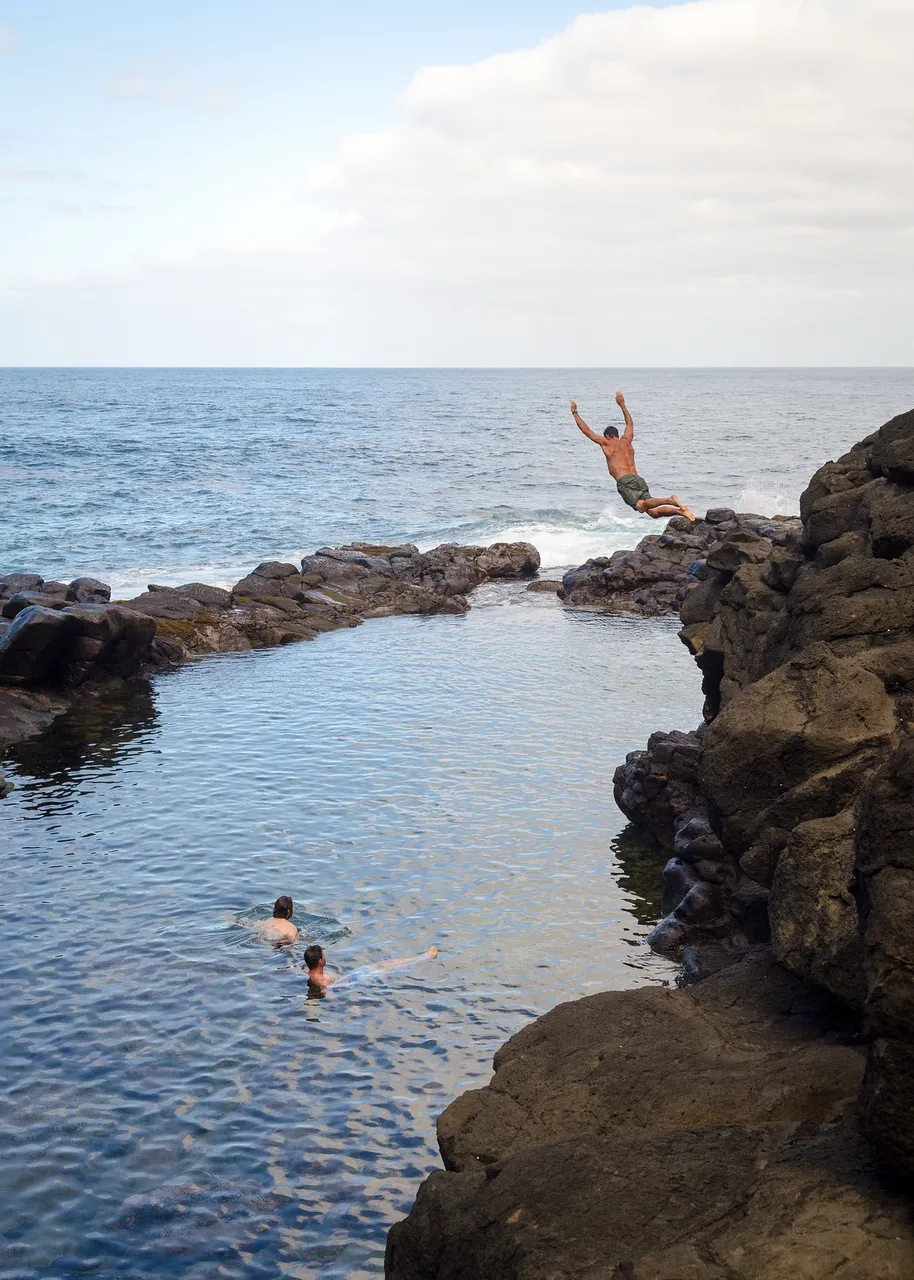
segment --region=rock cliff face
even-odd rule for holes
[[[801,500],[802,534],[774,551],[730,534],[708,558],[708,564],[729,564],[687,593],[682,606],[683,638],[704,673],[706,727],[695,736],[688,787],[663,762],[664,735],[655,735],[645,753],[634,753],[616,775],[617,798],[625,811],[681,857],[689,823],[704,823],[721,844],[725,877],[692,858],[690,883],[676,859],[668,865],[669,879],[686,890],[657,931],[657,943],[670,950],[713,936],[740,941],[743,893],[768,902],[764,915],[775,956],[793,972],[865,1013],[871,1053],[862,1103],[864,1123],[886,1158],[907,1175],[914,1174],[914,795],[911,789],[914,718],[914,412],[902,415],[816,473]],[[689,910],[689,897],[715,898],[718,915],[707,923]]]
[[[671,599],[681,608],[682,638],[702,670],[706,722],[694,733],[656,733],[615,772],[619,807],[673,855],[664,870],[663,920],[652,936],[658,949],[684,955],[686,976],[706,980],[674,992],[609,993],[560,1007],[517,1034],[496,1056],[492,1084],[459,1098],[440,1118],[438,1139],[447,1169],[425,1182],[410,1216],[390,1232],[387,1265],[389,1280],[456,1280],[479,1276],[517,1280],[761,1280],[914,1276],[914,1241],[908,1196],[914,1171],[914,412],[901,416],[816,473],[801,500],[801,523],[770,531],[713,517],[708,545],[663,553],[675,571],[657,593],[636,552],[592,562],[565,578],[565,603],[652,614]],[[843,1042],[840,1029],[862,1017],[857,1035]]]
[[[498,543],[486,548],[445,544],[423,554],[414,546],[384,547],[357,543],[344,548],[322,548],[299,565],[263,562],[229,591],[196,582],[173,588],[153,585],[137,598],[111,603],[109,587],[93,578],[80,578],[68,584],[46,581],[36,574],[9,574],[0,581],[0,748],[44,730],[79,696],[96,694],[196,654],[264,648],[309,639],[329,630],[358,625],[367,619],[403,614],[463,613],[469,608],[465,593],[490,578],[531,578],[540,566],[537,550],[528,543]]]

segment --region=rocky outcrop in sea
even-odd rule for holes
[[[69,583],[46,581],[38,574],[12,573],[0,579],[0,748],[43,731],[79,697],[98,696],[198,654],[256,649],[313,639],[323,633],[373,619],[406,614],[464,613],[469,607],[465,593],[491,579],[532,578],[539,568],[539,554],[531,544],[520,542],[481,547],[444,544],[423,554],[414,546],[378,546],[359,543],[319,550],[298,565],[273,561],[262,563],[229,590],[196,582],[170,588],[154,584],[136,598],[112,602],[110,587],[94,578],[81,578]]]
[[[717,508],[692,523],[679,516],[668,521],[662,532],[646,535],[633,550],[618,550],[608,557],[596,557],[565,574],[558,594],[566,606],[648,617],[678,614],[684,599],[694,586],[713,578],[729,565],[730,554],[721,552],[723,540],[763,547],[765,552],[796,543],[801,523],[793,517],[739,514],[728,508]]]
[[[408,1218],[390,1230],[387,1263],[389,1280],[604,1280],[780,1280],[784,1277],[904,1280],[914,1274],[910,1192],[914,1163],[914,424],[913,411],[893,420],[814,476],[801,501],[801,521],[776,530],[715,517],[706,547],[690,547],[678,526],[659,591],[648,577],[661,554],[620,553],[565,576],[565,603],[652,615],[679,605],[683,640],[703,673],[704,723],[692,733],[656,733],[615,772],[615,796],[622,810],[672,854],[664,873],[663,919],[652,934],[655,947],[684,959],[683,988],[610,993],[560,1006],[522,1031],[497,1053],[491,1085],[462,1096],[440,1117],[439,1141],[446,1168],[426,1181]]]

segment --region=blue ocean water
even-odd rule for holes
[[[0,763],[17,787],[0,805],[0,1001],[0,1280],[371,1277],[381,1276],[385,1233],[438,1162],[433,1120],[450,1098],[489,1077],[492,1052],[522,1023],[560,1001],[601,989],[672,981],[674,968],[645,949],[664,857],[635,838],[612,803],[612,769],[655,728],[690,728],[700,719],[700,679],[672,624],[573,613],[515,583],[482,587],[465,617],[386,619],[281,650],[211,657],[186,665],[118,703],[82,707],[45,739],[19,745]],[[641,467],[699,507],[721,503],[789,510],[814,467],[914,401],[914,373],[86,371],[2,371],[4,514],[0,568],[100,574],[124,592],[149,580],[231,580],[259,560],[353,538],[434,541],[529,535],[556,566],[632,542],[649,526],[618,506],[597,451],[574,431],[563,397],[573,393],[594,426],[615,414],[612,393],[621,384],[635,413]],[[311,1000],[301,966],[304,942],[321,940],[338,972],[364,971],[360,982]],[[294,896],[301,942],[275,951],[252,928],[280,892]],[[372,981],[363,968],[436,943],[440,957]]]
[[[367,371],[357,370],[0,370],[0,479],[5,497],[0,570],[22,569],[63,578],[91,572],[129,594],[151,582],[235,581],[261,559],[298,556],[320,545],[357,539],[411,541],[425,547],[444,540],[487,542],[503,537],[529,537],[550,566],[566,565],[632,542],[646,527],[616,496],[596,448],[575,430],[567,407],[571,395],[594,428],[621,420],[612,395],[622,387],[635,417],[638,465],[656,493],[675,491],[697,511],[719,505],[790,512],[814,468],[914,401],[913,370],[613,370]]]

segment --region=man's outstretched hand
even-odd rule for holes
[[[625,405],[624,394],[620,391],[618,391],[615,396],[615,401],[620,407]]]
[[[571,411],[573,414],[577,412],[577,405],[575,400],[571,398],[570,405]]]

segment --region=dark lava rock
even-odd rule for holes
[[[538,579],[533,581],[526,587],[526,591],[533,593],[554,594],[558,594],[562,589],[562,582],[559,580],[543,579]]]
[[[153,591],[148,591],[132,599],[119,602],[124,608],[155,618],[179,620],[191,620],[200,612],[201,606],[194,598],[174,589],[157,589]]]
[[[111,589],[108,585],[96,579],[89,577],[80,577],[69,583],[67,591],[67,600],[77,603],[103,603],[110,601]]]
[[[866,1002],[866,1030],[870,1040],[870,1057],[861,1099],[861,1116],[864,1129],[886,1161],[908,1180],[914,1178],[914,739],[906,737],[867,784],[860,807],[856,846],[857,887],[865,952]]]
[[[35,605],[47,608],[61,608],[64,602],[57,596],[41,591],[20,591],[9,597],[3,604],[2,616],[7,619],[13,619],[24,609],[30,606]]]
[[[0,578],[0,599],[6,599],[19,592],[40,591],[44,583],[44,579],[40,575],[24,573],[10,573]]]
[[[782,547],[799,534],[799,521],[784,517],[768,518],[719,510],[709,512],[705,519],[691,523],[678,516],[668,521],[663,532],[646,535],[634,550],[617,551],[609,557],[598,557],[565,574],[560,594],[568,607],[593,608],[608,612],[657,616],[677,614],[694,584],[732,574],[744,562],[758,563],[766,560],[775,546]]]
[[[520,1031],[496,1055],[493,1082],[456,1100],[439,1119],[439,1142],[447,1170],[427,1179],[408,1218],[389,1233],[386,1267],[388,1280],[682,1280],[770,1280],[787,1275],[824,1280],[837,1274],[903,1280],[914,1265],[914,1232],[905,1195],[884,1186],[874,1160],[850,1118],[863,1067],[862,1053],[845,1042],[850,1025],[834,1004],[813,994],[759,950],[695,988],[602,993],[559,1006]]]
[[[206,609],[226,609],[232,606],[232,595],[228,590],[218,587],[200,583],[188,583],[175,588],[180,594],[191,598]]]
[[[76,628],[75,620],[65,612],[33,605],[21,610],[0,639],[0,683],[11,685],[32,685],[52,677]]]
[[[715,861],[691,863],[708,882],[707,898],[723,894],[733,920],[733,942],[748,915],[766,909],[774,954],[798,975],[865,1014],[871,1053],[860,1107],[865,1130],[886,1162],[909,1179],[914,1173],[914,856],[913,764],[914,698],[914,411],[894,419],[842,457],[819,468],[801,498],[802,534],[766,549],[737,522],[705,559],[707,574],[684,596],[681,635],[704,673],[706,729],[701,740],[694,780],[713,833],[740,874],[728,887]],[[683,794],[684,781],[636,753],[619,772],[617,797],[630,816],[668,846],[676,843],[682,810],[701,801]],[[693,876],[671,868],[670,895],[685,891],[659,944],[675,939],[675,920],[694,891]],[[701,944],[703,926],[695,922],[686,946]],[[713,941],[720,921],[712,919],[703,941]]]

